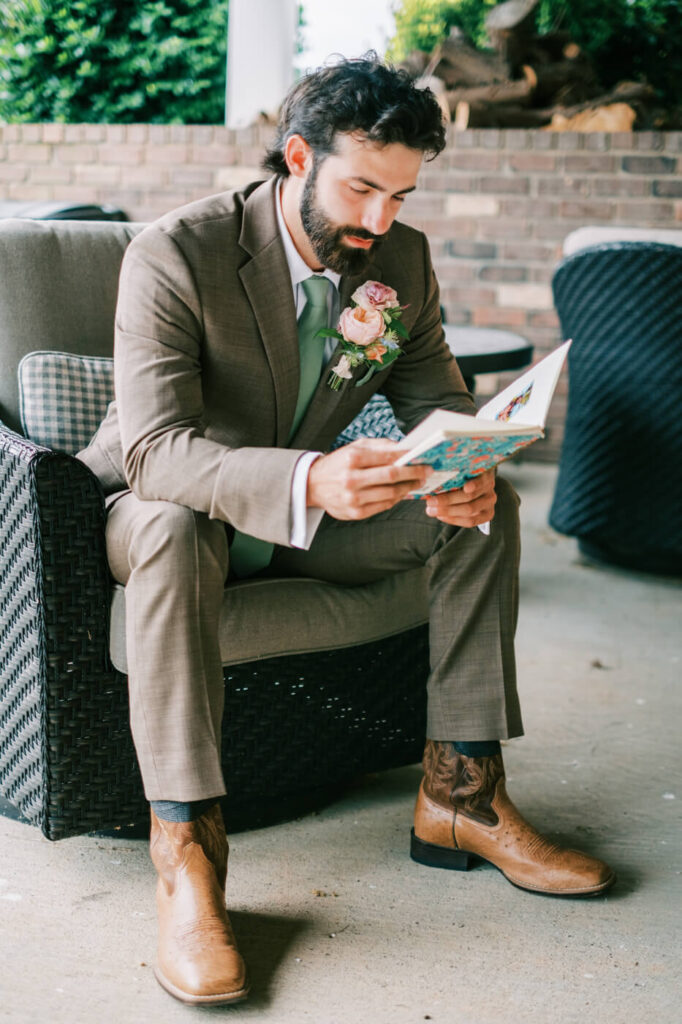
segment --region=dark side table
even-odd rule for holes
[[[533,356],[534,346],[522,337],[511,332],[494,328],[460,327],[444,324],[446,340],[458,364],[469,390],[473,392],[475,376],[479,374],[510,371],[524,368],[530,364]]]

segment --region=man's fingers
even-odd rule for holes
[[[396,443],[386,439],[361,439],[319,458],[311,464],[308,477],[307,502],[309,506],[322,508],[337,519],[364,518],[370,514],[367,507],[374,507],[378,497],[381,511],[391,507],[413,490],[420,488],[428,472],[428,466],[396,466],[395,461],[401,452]]]
[[[378,503],[387,503],[387,507],[391,507],[403,498],[418,486],[418,481],[410,480],[410,481],[383,486],[367,487],[357,492],[356,499],[357,503],[362,506],[364,511],[367,505]]]
[[[373,466],[387,465],[392,464],[403,452],[398,447],[397,443],[385,438],[378,438],[372,439],[362,438],[339,450],[343,452],[348,460],[348,464],[355,468],[365,468]]]
[[[494,513],[492,512],[487,514],[483,513],[472,517],[461,517],[455,514],[450,516],[442,515],[437,517],[438,521],[446,524],[463,528],[472,528],[492,521],[494,517]]]
[[[402,451],[396,442],[386,439],[360,439],[314,462],[310,470],[308,496],[309,504],[324,508],[333,517],[343,519],[363,519],[391,508],[411,492],[420,488],[433,470],[427,465],[400,466],[395,464]],[[496,499],[493,472],[485,472],[458,489],[426,497],[426,509],[429,516],[457,525],[476,525],[492,518]]]
[[[428,516],[453,525],[473,526],[493,519],[495,512],[496,497],[485,496],[470,502],[461,504],[441,504],[433,503],[427,504],[426,512]]]
[[[467,509],[463,511],[453,509],[446,512],[427,512],[427,515],[432,518],[455,525],[475,525],[479,522],[487,522],[493,519],[495,514],[494,507],[487,507],[480,509]]]
[[[421,471],[421,467],[398,466],[388,465],[389,466],[369,467],[362,469],[351,469],[347,471],[344,482],[347,488],[359,491],[380,487],[390,486],[404,489],[406,493],[410,490],[419,488],[425,479],[425,474]]]
[[[407,481],[412,482],[414,488],[419,487],[430,471],[430,467],[420,465],[406,466],[395,466],[395,460],[402,454],[396,443],[386,439],[361,439],[339,450],[344,452],[344,468],[347,486],[363,488],[387,484],[396,484]]]
[[[427,504],[442,511],[451,506],[460,505],[466,505],[481,499],[489,499],[494,503],[497,499],[495,488],[495,476],[491,470],[467,481],[461,488],[450,490],[437,495],[427,495]]]
[[[494,491],[495,481],[495,474],[494,470],[488,470],[466,481],[461,490],[466,495],[473,497],[483,493]]]
[[[461,490],[447,492],[437,495],[430,495],[426,497],[427,508],[442,512],[452,509],[470,506],[477,507],[484,503],[488,503],[494,505],[497,499],[495,492],[489,493],[489,492],[473,497],[465,494]]]
[[[428,516],[452,525],[473,527],[493,519],[497,497],[494,487],[494,474],[487,473],[478,478],[468,482],[462,488],[427,497],[426,502],[426,511]]]

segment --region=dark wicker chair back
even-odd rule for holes
[[[682,316],[682,247],[644,242],[594,245],[563,260],[553,278],[554,297],[564,336],[574,338],[569,355],[569,401],[559,475],[549,523],[560,532],[577,537],[584,554],[624,567],[658,573],[682,574]]]

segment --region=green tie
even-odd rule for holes
[[[292,425],[288,441],[294,436],[302,420],[319,381],[324,359],[324,341],[316,336],[319,330],[328,326],[328,309],[329,279],[321,276],[312,276],[301,283],[307,300],[298,322],[298,332],[300,363],[299,392]],[[250,576],[269,564],[274,548],[272,543],[236,531],[230,549],[230,562],[232,570],[238,577]]]

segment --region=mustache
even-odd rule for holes
[[[386,236],[385,234],[381,235],[374,234],[364,229],[347,226],[339,230],[339,234],[343,237],[349,235],[360,239],[381,242]]]

